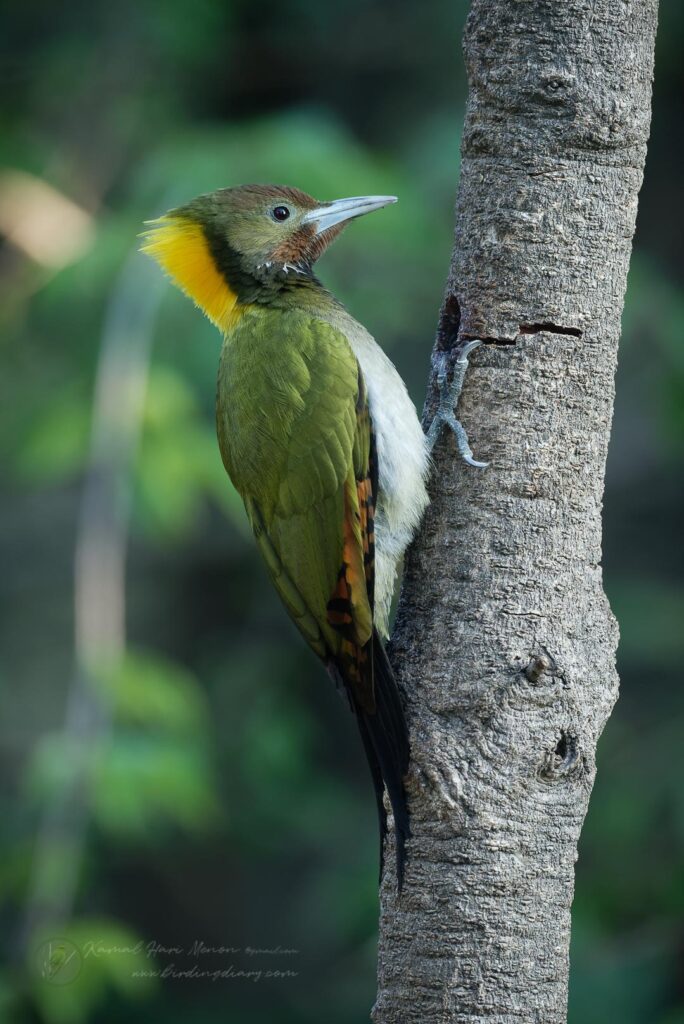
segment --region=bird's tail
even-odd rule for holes
[[[410,753],[407,725],[395,677],[379,635],[374,631],[372,642],[375,712],[368,712],[357,706],[356,710],[359,727],[374,784],[380,827],[380,871],[382,876],[384,839],[387,829],[387,817],[383,800],[383,788],[387,789],[393,814],[396,843],[396,866],[399,893],[402,889],[406,856],[406,841],[410,836],[410,829],[404,778],[408,770]]]

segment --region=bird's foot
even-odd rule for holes
[[[490,463],[475,460],[468,441],[467,433],[455,415],[467,368],[469,354],[482,343],[478,338],[465,344],[460,351],[453,367],[452,380],[448,381],[448,354],[440,353],[435,357],[437,362],[437,378],[439,390],[439,403],[427,434],[428,448],[432,450],[440,434],[443,425],[447,425],[454,434],[458,451],[462,459],[468,464],[477,468],[486,468]]]

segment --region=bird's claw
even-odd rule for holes
[[[469,465],[476,468],[486,468],[490,463],[475,460],[468,441],[467,433],[455,414],[468,364],[468,355],[482,343],[480,339],[473,339],[464,345],[454,363],[451,383],[448,379],[448,366],[446,354],[438,356],[437,371],[437,379],[439,391],[439,403],[426,437],[431,451],[439,436],[442,425],[447,425],[454,434],[459,455]]]
[[[468,342],[460,349],[458,357],[456,361],[457,364],[464,364],[466,368],[468,364],[468,359],[470,352],[481,345],[482,343],[481,339],[473,339]]]

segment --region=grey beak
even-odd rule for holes
[[[324,204],[306,213],[302,222],[315,224],[317,235],[338,224],[397,202],[397,197],[391,196],[362,196],[342,199]]]

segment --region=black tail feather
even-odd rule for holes
[[[408,770],[410,753],[407,727],[396,681],[381,640],[375,631],[373,638],[373,657],[374,689],[376,709],[373,714],[357,707],[357,715],[362,738],[373,778],[380,821],[381,839],[381,850],[386,830],[386,814],[383,802],[383,783],[387,790],[393,813],[396,842],[396,864],[399,893],[402,889],[406,856],[406,841],[411,836],[406,796],[403,779]]]
[[[384,865],[384,840],[387,833],[387,815],[384,803],[384,785],[382,773],[368,729],[365,722],[365,718],[361,713],[357,718],[360,733],[373,780],[379,823],[379,883],[381,882]]]

